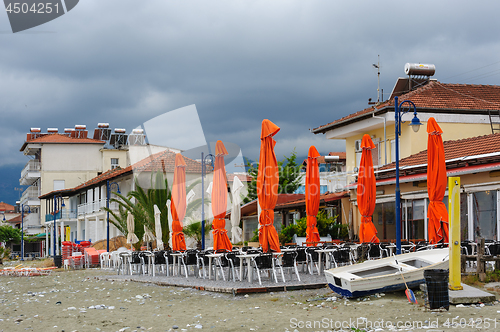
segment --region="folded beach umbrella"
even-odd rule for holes
[[[177,152],[175,159],[175,164],[173,184],[171,194],[172,232],[172,249],[175,251],[182,251],[186,250],[185,238],[183,231],[183,224],[182,222],[184,218],[186,210],[186,195],[185,172],[186,164],[181,154]]]
[[[428,137],[427,156],[428,163],[427,170],[427,186],[429,199],[428,216],[428,229],[429,243],[434,244],[441,242],[448,243],[448,230],[448,213],[445,205],[442,201],[447,187],[447,179],[445,159],[443,143],[441,135],[443,132],[433,117],[428,119],[427,128]]]
[[[306,168],[305,191],[307,221],[306,236],[306,242],[316,242],[320,241],[320,236],[317,227],[317,221],[316,217],[319,211],[320,191],[320,184],[318,160],[317,159],[320,155],[315,147],[312,145],[309,149]],[[312,246],[314,244],[308,244],[308,246]]]
[[[372,155],[371,150],[375,148],[375,146],[369,135],[365,134],[362,139],[361,145],[362,151],[358,175],[357,196],[358,209],[362,217],[359,232],[360,243],[365,243],[369,242],[374,243],[379,243],[380,241],[376,235],[377,231],[372,221],[372,217],[376,203],[376,181],[374,173]]]
[[[279,173],[277,161],[274,150],[275,143],[273,136],[281,129],[266,118],[262,121],[261,136],[261,143],[257,181],[256,185],[257,189],[258,202],[262,210],[259,216],[259,240],[264,252],[268,252],[272,250],[276,252],[281,252],[280,248],[278,235],[274,225],[274,208],[276,204],[278,196],[279,178]]]
[[[214,250],[223,250],[232,251],[232,245],[228,237],[225,227],[225,218],[227,206],[227,182],[225,170],[224,156],[229,154],[221,140],[216,142],[215,153],[214,175],[213,180],[213,185],[211,197],[212,207],[212,212],[214,217],[212,225],[213,230]]]
[[[233,181],[232,194],[233,199],[232,202],[231,218],[231,222],[232,230],[231,228],[232,239],[232,243],[237,243],[242,241],[242,230],[239,226],[241,215],[241,207],[240,205],[242,201],[240,196],[240,192],[244,186],[237,176],[235,176]]]
[[[156,204],[154,206],[155,231],[156,239],[156,246],[158,250],[162,250],[164,249],[164,245],[162,239],[162,232],[160,216],[161,218],[161,212]]]
[[[144,230],[143,241],[146,242],[151,242],[155,240],[155,237],[150,229],[145,225],[144,226]]]
[[[135,233],[134,234],[135,229],[135,225],[134,218],[131,212],[129,211],[127,215],[127,232],[128,230],[127,237],[127,243],[132,244],[139,242],[139,240]]]

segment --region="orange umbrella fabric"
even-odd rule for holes
[[[448,213],[445,204],[442,202],[443,200],[447,185],[447,179],[445,159],[443,143],[441,135],[443,132],[433,117],[428,119],[427,128],[428,137],[427,156],[428,161],[427,176],[427,186],[430,203],[428,209],[428,229],[429,243],[434,244],[440,242],[449,243]]]
[[[376,203],[376,181],[374,173],[372,155],[372,149],[376,148],[368,134],[365,134],[362,139],[361,145],[362,151],[358,177],[357,192],[357,199],[358,207],[361,217],[362,215],[359,233],[360,243],[379,243],[380,241],[376,235],[377,231],[372,221],[372,217]]]
[[[258,201],[262,211],[259,217],[259,240],[264,252],[268,252],[272,250],[276,252],[280,252],[279,238],[276,230],[273,225],[274,221],[274,208],[276,204],[278,196],[279,178],[279,171],[276,157],[274,151],[274,147],[276,143],[273,136],[281,129],[266,118],[262,121],[261,136],[261,142],[258,173],[256,187],[257,191]]]
[[[317,227],[317,221],[316,217],[319,211],[320,191],[320,183],[318,161],[317,159],[320,155],[314,145],[309,148],[306,170],[305,188],[306,206],[307,221],[306,236],[306,242],[316,242],[320,241],[320,236]],[[308,244],[308,246],[313,246],[313,244]]]
[[[212,210],[214,218],[212,225],[213,230],[214,250],[221,250],[232,251],[232,245],[228,237],[225,227],[225,218],[227,206],[227,182],[225,170],[224,156],[229,154],[221,140],[216,142],[213,186],[211,196],[212,206]]]
[[[185,216],[186,208],[186,191],[185,178],[186,180],[185,172],[186,164],[181,154],[177,152],[175,159],[175,163],[174,176],[171,197],[172,202],[171,206],[172,222],[172,249],[175,251],[182,251],[186,250],[185,238],[183,232],[183,224],[182,222]]]

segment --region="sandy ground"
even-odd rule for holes
[[[356,300],[345,300],[326,288],[321,289],[235,296],[231,294],[214,293],[187,288],[160,286],[129,281],[107,281],[115,272],[98,269],[69,271],[55,270],[50,276],[22,277],[0,276],[0,331],[191,331],[205,330],[212,331],[456,331],[500,331],[500,307],[499,303],[483,305],[459,307],[451,306],[449,311],[433,312],[425,310],[421,291],[416,293],[420,305],[409,304],[403,292],[366,297]]]

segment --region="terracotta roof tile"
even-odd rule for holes
[[[340,199],[345,196],[348,196],[349,192],[347,191],[343,191],[345,192],[332,193],[328,192],[320,195],[320,203],[328,202]],[[290,207],[301,206],[305,206],[305,195],[302,194],[304,197],[292,201],[284,202],[280,204],[277,204],[275,209],[292,208]]]
[[[27,140],[28,143],[73,143],[71,144],[78,143],[99,143],[104,145],[105,141],[95,139],[87,138],[75,138],[69,137],[65,135],[59,134],[47,134],[49,135],[44,135],[40,137],[34,138],[36,139]]]
[[[500,152],[500,133],[493,134],[475,137],[457,140],[452,140],[443,142],[445,154],[445,160],[451,160],[457,158]],[[399,162],[400,167],[427,164],[427,149],[418,153],[402,159]],[[392,163],[380,168],[380,170],[395,169],[395,163]]]
[[[399,97],[399,101],[406,100],[411,100],[415,105],[419,109],[454,110],[473,111],[496,110],[500,109],[500,86],[492,85],[481,85],[459,84],[442,83],[437,81],[431,81],[430,83]],[[339,124],[371,112],[380,110],[387,107],[394,107],[394,99],[393,99],[380,104],[349,115],[322,126],[313,129],[313,132],[321,132],[329,127]]]
[[[227,174],[227,181],[229,182],[233,182],[235,177],[237,177],[243,182],[250,182],[252,181],[252,177],[248,175],[244,174]]]
[[[15,211],[15,207],[14,206],[7,203],[1,202],[0,203],[0,211],[5,212],[11,212]]]
[[[165,151],[154,154],[132,165],[133,171],[154,171],[163,170],[164,172],[173,173],[175,165],[175,153],[169,150],[165,150]],[[183,156],[186,163],[186,173],[201,173],[202,167],[201,163],[192,159]],[[207,166],[207,170],[211,172],[211,166]]]

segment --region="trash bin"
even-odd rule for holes
[[[57,255],[55,256],[54,257],[54,264],[57,268],[61,268],[62,266],[62,255]]]
[[[448,284],[449,270],[445,269],[430,269],[424,271],[424,276],[426,284],[427,292],[427,301],[429,309],[433,310],[440,309],[444,309],[449,310],[449,301]]]

